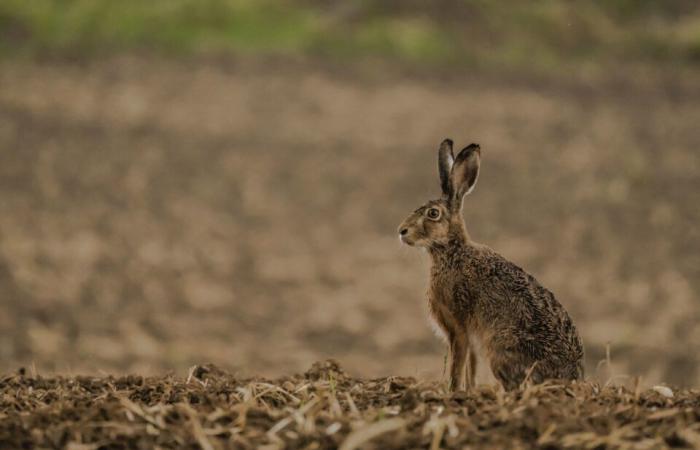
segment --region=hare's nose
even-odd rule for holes
[[[399,234],[402,235],[402,236],[407,234],[408,230],[407,228],[402,228],[401,230],[400,228]]]

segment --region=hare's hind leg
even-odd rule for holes
[[[452,333],[449,338],[450,354],[450,363],[449,367],[450,379],[450,391],[454,392],[465,388],[465,369],[469,347],[467,336],[463,333]]]

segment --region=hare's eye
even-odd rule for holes
[[[431,219],[436,220],[440,217],[440,210],[436,208],[429,208],[427,212],[427,216]]]

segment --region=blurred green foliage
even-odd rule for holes
[[[517,67],[527,65],[548,69],[569,63],[580,64],[614,60],[674,63],[700,63],[700,3],[696,0],[592,0],[584,2],[537,0],[525,2],[518,0],[307,0],[301,1],[229,0],[3,0],[0,4],[0,51],[6,54],[89,56],[99,54],[142,49],[179,53],[213,53],[246,52],[270,54],[308,54],[336,58],[378,57],[413,63]]]

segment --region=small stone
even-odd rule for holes
[[[674,395],[673,391],[668,387],[660,385],[652,386],[652,390],[667,398],[672,398]]]

